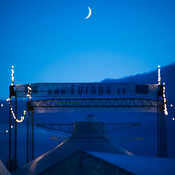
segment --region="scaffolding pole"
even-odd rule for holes
[[[29,162],[34,159],[34,111],[30,109],[29,111],[27,108],[27,162]]]
[[[10,108],[11,106],[10,105],[13,105],[15,116],[17,116],[17,97],[15,97],[13,101],[12,99],[14,98],[10,98],[9,104],[9,159],[7,165],[7,167],[9,170],[11,172],[18,168],[17,159],[17,123],[15,119],[13,118]]]

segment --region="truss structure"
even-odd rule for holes
[[[58,99],[52,99],[40,100],[32,101],[28,102],[30,107],[35,107],[33,108],[42,107],[46,108],[49,107],[155,107],[163,105],[161,101],[147,99],[135,98],[69,98],[71,99],[67,98],[62,99],[60,98]]]
[[[104,132],[106,133],[111,132],[122,129],[138,126],[140,126],[140,123],[138,122],[136,123],[104,123],[104,127],[105,131]],[[38,127],[41,127],[47,129],[58,131],[69,133],[73,133],[73,124],[37,124]]]
[[[35,113],[57,112],[61,112],[86,111],[109,111],[118,112],[116,111],[125,112],[131,111],[138,112],[157,112],[158,106],[162,106],[162,101],[146,99],[138,98],[60,98],[56,99],[53,99],[39,100],[28,102],[28,109],[34,110]]]
[[[58,131],[69,133],[72,133],[73,131],[73,124],[37,124],[38,127],[41,127],[47,129]]]
[[[157,156],[160,157],[166,157],[168,156],[167,147],[167,116],[163,113],[165,112],[158,112],[157,115],[157,143],[158,141],[157,146],[158,146],[157,149]],[[159,106],[157,107],[162,109],[158,109],[161,110],[163,109],[161,108],[163,107]]]

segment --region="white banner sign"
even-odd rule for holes
[[[126,83],[38,83],[34,84],[30,84],[31,89],[31,97],[44,97],[49,98],[53,97],[60,98],[82,98],[80,97],[87,98],[104,97],[119,98],[140,98],[153,99],[157,99],[157,95],[159,91],[159,87],[158,84],[146,84]],[[24,97],[27,95],[28,91],[28,84],[24,84],[26,85],[17,85],[15,86],[16,96],[19,97]]]

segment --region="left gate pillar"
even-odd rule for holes
[[[15,90],[15,86],[13,85],[12,84],[9,88],[10,95],[9,96],[9,159],[7,163],[7,167],[9,170],[11,172],[18,168],[17,159],[17,123],[13,115],[17,116],[17,99]]]
[[[29,162],[33,160],[34,158],[34,109],[31,105],[31,103],[29,100],[27,103],[27,162]]]

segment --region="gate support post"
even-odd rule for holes
[[[162,104],[158,104],[158,101],[157,104],[157,156],[160,157],[168,157],[167,146],[167,117],[164,113],[164,103],[165,103],[163,100]],[[157,101],[158,99],[158,98],[162,98],[163,96],[163,86],[160,86],[160,90],[158,96]]]
[[[32,161],[34,158],[34,111],[32,107],[30,106],[30,102],[27,102],[27,162]]]
[[[13,85],[12,84],[9,88],[9,159],[7,163],[7,167],[10,172],[11,172],[18,168],[17,159],[17,123],[15,119],[13,118],[12,113],[12,108],[13,106],[13,111],[16,117],[17,117],[17,99],[15,91],[15,86]]]

